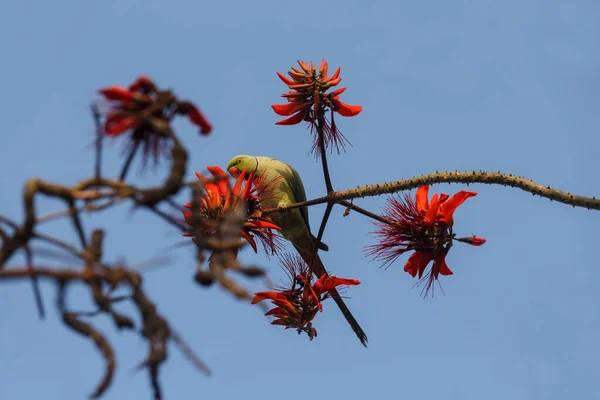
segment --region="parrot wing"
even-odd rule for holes
[[[296,170],[290,167],[293,177],[290,185],[295,198],[296,202],[302,202],[307,200],[307,198],[302,180]],[[300,207],[300,212],[309,232],[311,232],[308,212],[308,207]],[[327,251],[329,250],[328,246],[324,243],[316,238],[312,233],[309,233],[311,237],[315,242],[320,250]]]
[[[295,198],[296,202],[303,202],[307,200],[307,198],[302,180],[296,170],[290,167],[292,171],[292,178],[290,184],[293,194]],[[308,215],[308,207],[301,207],[300,210],[302,217],[304,221],[310,232],[309,216]]]

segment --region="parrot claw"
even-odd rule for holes
[[[279,212],[282,214],[288,213],[290,211],[285,203],[279,203],[278,206]]]

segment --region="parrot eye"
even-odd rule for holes
[[[240,157],[237,162],[238,164],[242,162],[242,160]]]

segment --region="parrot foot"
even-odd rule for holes
[[[278,204],[279,213],[284,214],[289,213],[290,211],[286,204],[282,202]]]

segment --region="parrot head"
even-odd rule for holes
[[[249,173],[255,173],[258,166],[258,162],[257,158],[253,156],[243,155],[239,155],[232,158],[229,162],[227,166],[227,170],[232,177],[238,178],[243,170],[248,170]]]

